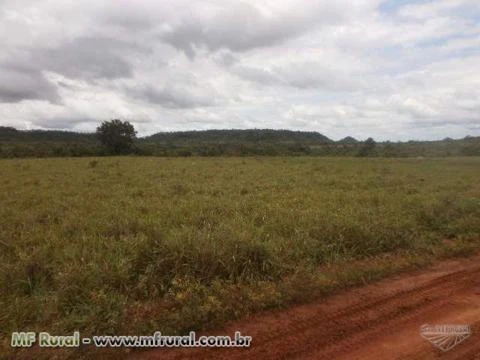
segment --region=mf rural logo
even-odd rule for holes
[[[450,350],[471,336],[472,332],[470,325],[431,325],[425,324],[420,327],[420,332],[421,336],[432,343],[436,347],[441,350],[445,352]]]

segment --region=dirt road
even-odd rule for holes
[[[233,334],[236,330],[253,337],[253,345],[247,349],[189,349],[173,350],[161,349],[140,353],[133,353],[132,358],[140,359],[330,359],[480,359],[480,254],[466,259],[456,259],[440,263],[429,269],[401,275],[361,288],[347,291],[312,304],[297,306],[287,310],[266,313],[254,316],[244,321],[236,322],[212,334]],[[469,324],[473,332],[470,337],[449,351],[443,352],[421,337],[419,329],[422,324]]]

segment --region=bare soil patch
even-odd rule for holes
[[[211,334],[232,334],[236,331],[253,337],[253,346],[248,349],[157,349],[153,351],[131,353],[133,359],[346,359],[480,359],[480,254],[469,258],[444,261],[428,269],[395,276],[365,287],[346,291],[314,303],[298,306],[282,311],[274,311],[253,316],[243,321],[235,322]],[[470,324],[473,331],[472,336],[448,352],[442,352],[420,336],[419,327],[425,324]]]

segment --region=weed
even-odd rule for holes
[[[171,334],[215,326],[255,311],[313,299],[336,288],[371,281],[406,267],[424,265],[436,257],[468,254],[478,247],[480,228],[480,184],[478,180],[479,158],[417,159],[299,158],[115,158],[101,157],[101,168],[98,159],[1,160],[2,178],[0,196],[0,250],[0,315],[4,332],[38,328],[63,333],[77,328],[85,332],[133,333],[157,330]],[[369,260],[387,255],[392,256],[372,266]],[[397,264],[393,254],[404,253],[407,259]],[[339,268],[333,274],[325,270],[330,267]]]

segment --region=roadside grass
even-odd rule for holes
[[[312,300],[340,288],[360,285],[406,269],[423,266],[438,258],[468,255],[480,248],[480,158],[413,159],[291,158],[111,158],[0,160],[0,320],[4,347],[6,352],[11,331],[48,331],[53,334],[67,334],[77,329],[84,335],[117,334],[148,334],[158,330],[165,334],[178,334],[220,326],[226,322],[258,311]]]

